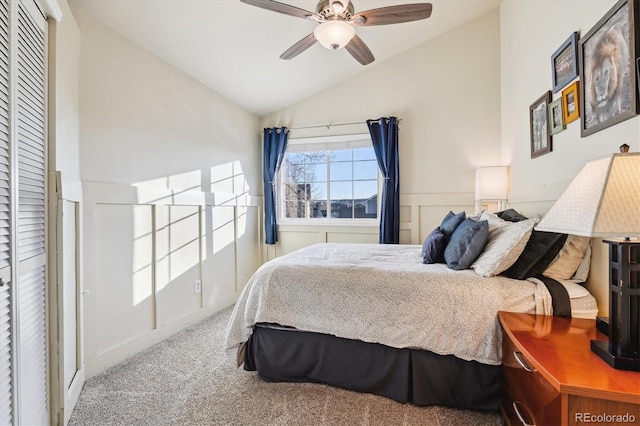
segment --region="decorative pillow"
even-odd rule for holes
[[[572,280],[558,280],[566,289],[568,293],[570,299],[574,299],[590,295],[589,291],[586,288]]]
[[[470,219],[465,219],[457,228],[451,236],[444,253],[445,262],[450,269],[459,270],[468,269],[480,254],[484,248],[488,239],[489,227],[487,220],[477,221]]]
[[[564,245],[556,257],[546,270],[543,273],[543,275],[557,280],[562,279],[570,279],[576,271],[581,262],[590,243],[590,238],[574,235],[569,235]]]
[[[440,225],[440,229],[442,233],[448,236],[451,236],[460,224],[466,219],[466,215],[464,211],[457,214],[454,214],[451,210],[445,217]]]
[[[488,218],[489,228],[489,234],[487,243],[483,251],[471,266],[475,271],[479,275],[487,277],[499,274],[507,269],[514,264],[522,253],[531,235],[533,228],[539,219],[528,219],[517,222],[509,222],[501,219],[494,215],[484,213],[482,218]]]
[[[500,218],[507,221],[514,222],[518,222],[523,220],[527,220],[528,218],[522,215],[513,209],[509,209],[499,212],[495,214]]]
[[[443,233],[439,227],[436,227],[426,238],[422,247],[422,255],[423,263],[427,264],[438,263],[444,263],[444,252],[449,240],[449,237]]]
[[[533,231],[522,253],[515,263],[501,274],[508,277],[521,280],[541,274],[550,264],[555,258],[564,245],[567,238],[567,234],[556,233],[532,230]]]
[[[585,283],[589,275],[592,251],[590,242],[581,262],[572,278],[570,279]]]

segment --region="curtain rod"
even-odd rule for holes
[[[348,126],[353,125],[366,124],[366,120],[361,122],[339,123],[335,124],[319,125],[308,126],[291,128],[286,128],[289,130],[301,130],[319,128],[325,128],[329,129],[332,127]],[[398,123],[402,121],[402,119],[397,119]]]

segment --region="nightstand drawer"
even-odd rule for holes
[[[503,373],[504,391],[503,410],[507,415],[512,424],[518,425],[522,424],[537,425],[559,424],[561,413],[561,395],[533,366],[506,335],[504,335],[503,346]]]

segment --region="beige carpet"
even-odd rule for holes
[[[265,383],[254,374],[234,367],[234,354],[223,351],[224,331],[232,309],[228,308],[90,379],[86,382],[69,424],[73,426],[110,425],[381,425],[501,425],[500,418],[496,412],[478,412],[439,407],[419,407],[368,394],[362,394],[315,384]]]

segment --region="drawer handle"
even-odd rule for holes
[[[516,360],[521,367],[526,371],[530,373],[532,373],[536,372],[535,368],[530,367],[527,363],[523,358],[522,354],[518,351],[514,351],[513,354]]]
[[[524,420],[523,416],[518,407],[518,405],[522,405],[524,409],[528,410],[525,404],[524,404],[519,401],[514,401],[512,404],[514,410],[518,418],[522,424],[524,426],[536,426],[528,423]]]

